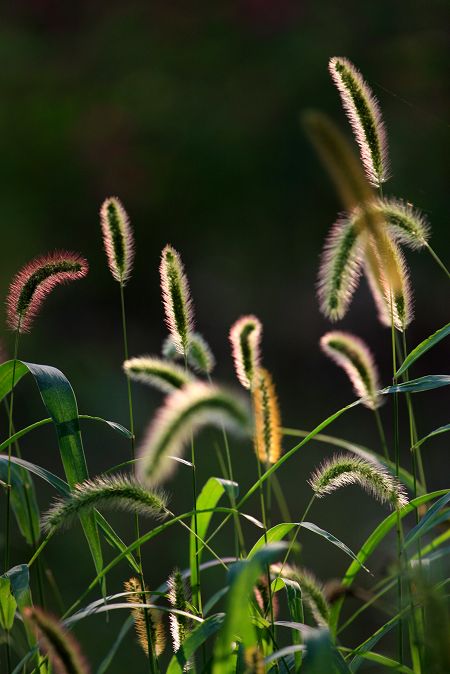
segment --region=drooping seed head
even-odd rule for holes
[[[355,223],[355,215],[343,215],[333,226],[326,240],[322,255],[317,288],[321,311],[325,316],[334,321],[342,318],[346,313],[361,275],[363,256],[363,248],[359,231]]]
[[[46,297],[55,286],[85,277],[88,272],[88,263],[83,257],[76,253],[64,251],[56,251],[47,255],[36,258],[23,267],[14,278],[10,286],[7,298],[7,324],[13,330],[19,329],[20,333],[28,332],[31,328],[33,321]]]
[[[264,465],[273,464],[277,462],[281,455],[282,451],[281,416],[275,388],[272,378],[269,372],[263,368],[258,368],[255,374],[252,392],[255,420],[255,449],[259,459]]]
[[[68,497],[57,500],[43,518],[43,526],[47,532],[54,531],[60,528],[69,526],[81,514],[100,508],[114,509],[159,519],[165,516],[167,499],[163,493],[145,488],[132,477],[120,475],[101,476],[78,483]]]
[[[146,655],[153,651],[158,658],[164,652],[166,643],[164,627],[161,617],[160,612],[153,609],[145,609],[134,607],[131,610],[134,621],[135,629],[138,641],[142,649]],[[126,592],[130,593],[127,597],[127,601],[131,603],[147,603],[148,588],[145,586],[143,593],[142,588],[140,581],[137,578],[133,577],[124,583],[124,588]],[[150,635],[151,644],[149,649],[148,631]],[[147,631],[147,621],[149,630]]]
[[[387,503],[393,508],[400,508],[408,503],[408,499],[402,486],[381,464],[350,455],[335,455],[330,459],[324,462],[311,477],[309,483],[316,495],[322,497],[350,484],[358,484],[371,495],[381,503]]]
[[[364,399],[363,404],[370,409],[377,409],[383,402],[383,398],[376,393],[380,389],[378,371],[373,357],[368,347],[361,339],[350,333],[337,331],[332,331],[322,336],[320,343],[322,350],[338,365],[343,368],[349,377],[357,396]]]
[[[197,372],[205,374],[210,374],[215,366],[215,358],[208,344],[201,334],[197,332],[193,332],[190,336],[188,347],[187,360],[188,364]],[[178,360],[182,358],[182,354],[177,351],[173,338],[170,334],[164,341],[162,349],[163,357],[169,360]]]
[[[372,207],[379,211],[393,239],[398,242],[407,245],[413,250],[417,250],[426,246],[430,235],[430,226],[424,215],[417,210],[412,205],[401,200],[384,198],[377,200]]]
[[[170,576],[168,580],[168,598],[170,606],[178,611],[181,611],[189,613],[191,609],[188,589],[185,581],[180,571],[176,568]],[[191,628],[191,621],[185,616],[179,614],[171,613],[169,618],[174,652],[176,653],[184,641]]]
[[[341,57],[332,57],[329,63],[329,70],[334,83],[338,89],[343,106],[351,125],[360,149],[361,159],[368,179],[374,186],[378,187],[389,178],[387,141],[385,128],[378,102],[359,71],[348,59]]]
[[[123,364],[123,368],[126,374],[132,379],[154,387],[163,392],[171,392],[182,387],[187,383],[193,380],[192,375],[184,368],[179,366],[172,362],[155,357],[147,356],[142,356],[126,360]]]
[[[236,321],[230,329],[229,338],[231,343],[232,351],[237,377],[244,388],[249,389],[252,387],[253,378],[256,371],[260,364],[260,346],[262,334],[262,324],[256,316],[250,315],[242,317]]]
[[[134,245],[133,234],[128,216],[120,200],[116,197],[109,197],[103,202],[100,212],[100,219],[105,251],[106,251],[109,267],[114,279],[123,284],[130,278],[134,257]]]
[[[151,423],[138,451],[139,460],[136,467],[139,477],[148,484],[156,484],[167,478],[175,466],[175,462],[170,459],[171,456],[179,457],[194,434],[206,425],[224,426],[235,431],[248,431],[250,425],[248,411],[243,403],[239,399],[225,391],[205,383],[193,381],[168,396]]]
[[[74,638],[61,624],[58,620],[40,608],[28,606],[24,608],[23,613],[24,618],[30,625],[36,629],[39,637],[39,648],[48,658],[56,674],[89,674],[90,669],[77,643]]]
[[[189,340],[194,328],[193,308],[187,280],[179,253],[172,246],[168,245],[162,251],[160,267],[161,287],[167,327],[178,352],[183,355],[187,355]]]
[[[281,577],[297,582],[301,589],[302,599],[308,606],[314,619],[318,626],[323,627],[328,626],[330,615],[330,607],[325,595],[324,588],[312,572],[306,569],[287,564],[282,567]],[[280,564],[270,566],[272,572],[279,576],[281,568]]]

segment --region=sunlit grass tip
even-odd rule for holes
[[[180,388],[193,379],[192,375],[184,368],[172,362],[155,357],[149,356],[141,356],[126,360],[123,364],[123,368],[125,372],[131,379],[154,387],[163,392],[167,393]]]
[[[25,620],[36,629],[39,637],[39,648],[48,658],[56,674],[89,674],[90,669],[75,639],[62,625],[57,619],[45,611],[37,607],[28,607],[23,608],[23,615]]]
[[[63,527],[67,527],[74,522],[79,515],[97,508],[115,509],[147,517],[159,519],[165,516],[167,501],[166,497],[161,491],[149,490],[132,477],[121,475],[104,476],[89,479],[76,485],[68,497],[57,500],[43,517],[43,527],[49,533]]]
[[[275,388],[271,375],[265,368],[258,368],[255,374],[252,392],[255,421],[255,447],[259,460],[265,465],[276,463],[280,457],[282,452],[281,414]]]
[[[335,455],[323,463],[310,478],[309,483],[317,497],[322,497],[348,485],[357,484],[365,490],[373,497],[381,503],[387,503],[393,508],[400,508],[408,503],[408,498],[401,484],[378,463],[349,455]]]
[[[191,610],[189,592],[185,581],[180,571],[176,568],[170,576],[168,580],[168,598],[170,606],[178,611],[189,613]],[[190,619],[186,616],[174,613],[170,613],[170,628],[174,652],[176,653],[180,648],[190,630]]]
[[[194,332],[190,335],[188,347],[187,360],[190,367],[197,372],[203,374],[210,374],[213,370],[215,366],[215,358],[209,345],[200,333]],[[183,357],[178,351],[171,335],[168,335],[163,344],[162,353],[165,358],[171,360],[177,360]]]
[[[385,127],[378,102],[359,71],[347,58],[339,57],[332,57],[329,62],[329,70],[334,83],[338,89],[344,109],[349,120],[359,146],[362,162],[368,179],[374,186],[378,187],[389,178],[387,140]]]
[[[414,250],[418,250],[426,246],[430,237],[430,226],[425,216],[411,204],[398,199],[390,198],[386,198],[375,201],[372,207],[379,211],[389,230],[392,237],[398,242],[406,245]]]
[[[322,349],[336,364],[344,369],[348,376],[358,397],[363,398],[363,404],[370,409],[377,409],[383,402],[383,398],[376,393],[380,388],[378,370],[371,352],[363,340],[351,333],[339,331],[331,331],[322,336],[320,343]]]
[[[172,472],[176,464],[170,457],[180,457],[186,446],[196,432],[206,425],[224,426],[231,430],[248,432],[250,424],[248,411],[244,403],[234,395],[214,386],[198,381],[194,381],[169,395],[162,406],[156,414],[147,431],[139,449],[139,460],[136,467],[139,478],[149,484],[156,484],[166,479]]]
[[[131,610],[134,621],[135,629],[138,641],[145,654],[149,654],[149,649],[146,614],[149,628],[151,643],[150,648],[154,648],[154,652],[157,657],[164,653],[166,642],[164,626],[161,617],[160,612],[153,609],[145,609],[134,607]],[[148,593],[148,588],[145,586],[145,594],[142,593],[142,589],[140,581],[137,578],[133,577],[124,583],[125,592],[132,593],[127,596],[128,603],[146,603],[144,600]]]
[[[251,388],[255,372],[259,366],[261,358],[260,353],[260,346],[262,334],[262,325],[259,319],[253,315],[246,315],[237,320],[230,329],[229,337],[232,349],[232,353],[237,377],[242,386],[247,389]]]
[[[324,587],[321,583],[309,569],[301,568],[287,564],[283,566],[280,564],[270,566],[272,572],[277,575],[281,572],[281,577],[297,582],[301,589],[302,599],[308,607],[316,624],[321,627],[325,627],[329,624],[330,614],[330,607],[325,595]]]
[[[132,270],[134,257],[134,243],[133,234],[128,216],[122,203],[118,197],[109,197],[103,203],[100,210],[100,220],[103,237],[104,245],[107,256],[109,268],[114,279],[123,284],[129,279]]]
[[[340,320],[346,313],[360,278],[362,270],[363,250],[360,234],[356,225],[356,215],[342,215],[332,228],[326,240],[322,254],[317,289],[321,312],[332,321]]]
[[[162,251],[160,266],[160,273],[162,296],[165,313],[166,323],[177,350],[181,354],[187,356],[189,340],[194,328],[193,304],[190,294],[187,278],[184,271],[184,267],[179,254],[172,246],[168,245]]]
[[[82,256],[77,253],[65,251],[56,251],[49,254],[36,258],[27,264],[16,274],[10,286],[6,302],[7,306],[7,324],[13,330],[19,329],[20,333],[28,332],[45,299],[54,287],[72,281],[85,277],[88,272],[88,263]]]

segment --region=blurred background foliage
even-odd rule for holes
[[[21,356],[26,360],[51,364],[63,370],[73,384],[81,411],[128,423],[125,382],[121,370],[122,350],[118,288],[108,271],[100,237],[98,210],[104,197],[118,194],[129,212],[136,237],[136,268],[127,289],[130,354],[158,353],[165,334],[159,291],[158,264],[161,247],[170,241],[183,255],[194,295],[198,328],[210,342],[218,360],[216,378],[231,384],[234,379],[227,338],[229,325],[243,313],[255,312],[264,323],[264,360],[277,382],[285,426],[308,429],[354,397],[346,377],[321,355],[317,340],[331,326],[319,313],[314,289],[321,245],[341,206],[299,125],[301,110],[316,107],[330,114],[350,137],[350,130],[326,69],[330,55],[347,55],[361,70],[379,97],[388,131],[393,172],[385,193],[410,200],[430,218],[433,246],[448,261],[449,230],[445,218],[448,137],[446,75],[448,68],[447,3],[441,1],[364,2],[242,0],[192,3],[139,0],[62,3],[55,0],[18,0],[3,5],[0,26],[0,112],[1,294],[4,299],[13,272],[35,255],[57,248],[77,249],[89,258],[91,269],[88,279],[53,293],[30,335],[22,339]],[[417,315],[408,333],[409,344],[416,343],[449,320],[445,277],[425,253],[408,253]],[[316,506],[310,518],[357,549],[385,512],[353,487]],[[49,546],[47,557],[65,598],[75,598],[94,574],[78,528],[60,536]],[[379,361],[384,385],[391,377],[389,332],[378,323],[371,297],[363,281],[340,328],[352,330],[368,341]],[[332,450],[325,445],[311,444],[279,473],[294,517],[298,518],[310,494],[306,481],[313,466]],[[181,529],[146,549],[146,577],[154,589],[174,565],[187,565],[187,542]],[[127,442],[106,429],[88,426],[83,437],[92,474],[129,458]],[[346,559],[305,533],[303,561],[325,580],[339,576],[346,567]],[[113,641],[115,628],[126,616],[114,615],[109,624],[99,617],[85,621],[77,632],[95,664]],[[380,451],[373,419],[366,409],[355,409],[329,431]],[[448,421],[448,395],[439,391],[422,395],[416,403],[420,436]],[[24,457],[62,474],[55,438],[47,427],[23,442]],[[430,488],[445,487],[446,435],[423,447]],[[43,409],[32,383],[23,381],[18,392],[16,426],[21,427],[43,416]],[[156,392],[134,387],[138,437],[162,400]],[[199,482],[219,472],[212,434],[204,433],[199,444]],[[235,445],[233,455],[242,491],[254,480],[255,470],[251,446]],[[190,509],[190,483],[181,466],[169,489],[174,510]],[[442,345],[422,359],[412,375],[442,371],[447,345]],[[346,637],[355,643],[379,625],[382,615],[374,611]],[[131,635],[114,668],[141,657]],[[395,555],[391,541],[371,566],[377,571],[387,568]],[[122,567],[111,577],[110,589],[117,592],[128,571]],[[13,560],[27,561],[29,552],[17,538]],[[128,541],[131,535],[130,519],[113,518]],[[406,424],[401,439],[404,463],[409,464]],[[393,422],[388,404],[381,411],[389,435]],[[39,499],[45,509],[52,494],[39,484]],[[232,540],[224,538],[217,551],[230,554]],[[207,593],[221,575],[210,571]],[[7,350],[13,347],[5,328],[2,340]],[[258,515],[257,499],[248,508]],[[351,510],[354,525],[349,529],[347,518]],[[253,540],[259,533],[248,528]]]

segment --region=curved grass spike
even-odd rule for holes
[[[189,365],[197,372],[205,374],[210,374],[215,366],[215,358],[208,344],[201,334],[197,332],[193,332],[190,337],[188,348],[187,360]],[[162,348],[162,355],[169,360],[177,360],[183,357],[177,350],[171,334],[164,341]]]
[[[150,636],[156,656],[158,657],[164,652],[166,643],[164,627],[159,611],[147,609],[147,615],[150,632]],[[145,618],[145,609],[133,607],[131,611],[134,621],[135,629],[138,641],[143,651],[147,655],[149,651],[149,647],[147,631],[147,626]],[[131,603],[147,603],[142,600],[143,595],[140,581],[137,578],[133,577],[124,583],[124,587],[125,591],[131,593],[127,597],[127,601]],[[145,592],[148,593],[148,588],[145,586]]]
[[[128,216],[120,200],[116,197],[109,197],[103,203],[100,210],[100,219],[105,251],[106,251],[109,268],[114,279],[123,284],[129,279],[132,269],[134,257],[134,246],[133,235]]]
[[[77,643],[74,638],[61,624],[58,620],[38,607],[25,607],[23,610],[23,615],[26,621],[37,630],[40,637],[39,644],[39,648],[48,658],[56,674],[89,674],[90,669]]]
[[[400,243],[407,245],[413,250],[417,250],[427,246],[428,241],[430,237],[430,226],[424,215],[422,214],[410,204],[398,199],[389,198],[376,200],[372,207],[380,213],[384,220],[392,238]]]
[[[123,364],[123,369],[130,378],[136,381],[152,386],[165,393],[178,389],[194,379],[186,370],[186,369],[168,361],[159,358],[148,356],[142,356],[126,360]]]
[[[317,579],[312,572],[306,569],[287,564],[282,568],[281,564],[271,565],[271,571],[279,575],[281,570],[281,577],[293,580],[299,584],[302,592],[302,599],[308,606],[315,621],[318,626],[323,627],[328,626],[330,615],[330,607],[325,594],[323,585]]]
[[[177,463],[171,460],[171,456],[179,457],[195,433],[206,425],[224,426],[233,430],[249,430],[250,423],[248,411],[241,401],[232,395],[218,388],[202,382],[195,381],[169,395],[163,405],[156,414],[148,429],[139,449],[139,459],[136,468],[139,478],[148,484],[156,484],[168,478]]]
[[[338,89],[344,109],[349,120],[359,146],[361,158],[368,179],[374,186],[378,187],[389,178],[388,165],[388,154],[386,133],[378,102],[359,71],[348,59],[341,57],[332,57],[329,62],[329,70],[334,83]]]
[[[322,350],[339,366],[343,368],[351,380],[354,390],[358,397],[364,398],[363,404],[370,409],[377,409],[383,402],[383,398],[376,394],[380,387],[378,371],[373,357],[368,347],[361,339],[350,333],[338,331],[331,331],[322,336],[320,343]]]
[[[231,343],[232,351],[237,377],[244,388],[249,389],[252,387],[253,378],[256,371],[260,364],[260,345],[262,334],[262,324],[256,316],[252,315],[248,315],[242,317],[236,321],[230,329],[229,338]]]
[[[264,465],[272,465],[281,457],[282,449],[281,416],[275,388],[272,378],[269,372],[263,368],[259,368],[256,372],[254,378],[254,384],[252,390],[255,420],[255,449],[259,459]]]
[[[43,517],[43,526],[47,532],[53,532],[60,528],[70,526],[80,514],[98,508],[104,507],[134,513],[138,515],[160,519],[166,515],[166,496],[160,492],[150,491],[131,477],[120,475],[102,476],[79,483],[67,498],[57,500]]]
[[[28,332],[31,328],[33,321],[46,297],[55,286],[85,277],[88,272],[88,262],[77,253],[62,251],[56,251],[47,255],[36,258],[23,267],[14,278],[10,286],[7,298],[7,324],[13,330],[17,330],[21,333]]]
[[[176,568],[170,576],[167,583],[168,587],[168,599],[171,607],[179,611],[190,612],[191,608],[188,590],[186,583],[180,571]],[[179,650],[191,628],[191,621],[186,616],[171,613],[169,618],[170,624],[170,629],[172,637],[173,649],[175,653]]]
[[[408,503],[408,498],[401,484],[378,463],[349,455],[335,455],[330,459],[324,462],[310,478],[309,483],[317,497],[322,497],[350,484],[358,484],[381,503],[387,503],[393,508],[400,508]]]
[[[176,348],[180,354],[187,356],[189,341],[194,328],[193,308],[187,280],[179,253],[172,246],[168,245],[162,251],[160,266],[160,273],[162,294],[167,326]]]
[[[321,262],[317,287],[318,296],[322,313],[332,321],[340,320],[346,313],[361,276],[364,249],[356,221],[356,213],[350,216],[344,215],[335,223],[327,237],[321,258]]]

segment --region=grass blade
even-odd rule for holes
[[[396,373],[396,378],[397,378],[410,368],[413,363],[429,350],[450,334],[450,323],[449,323],[424,340],[409,353]]]

